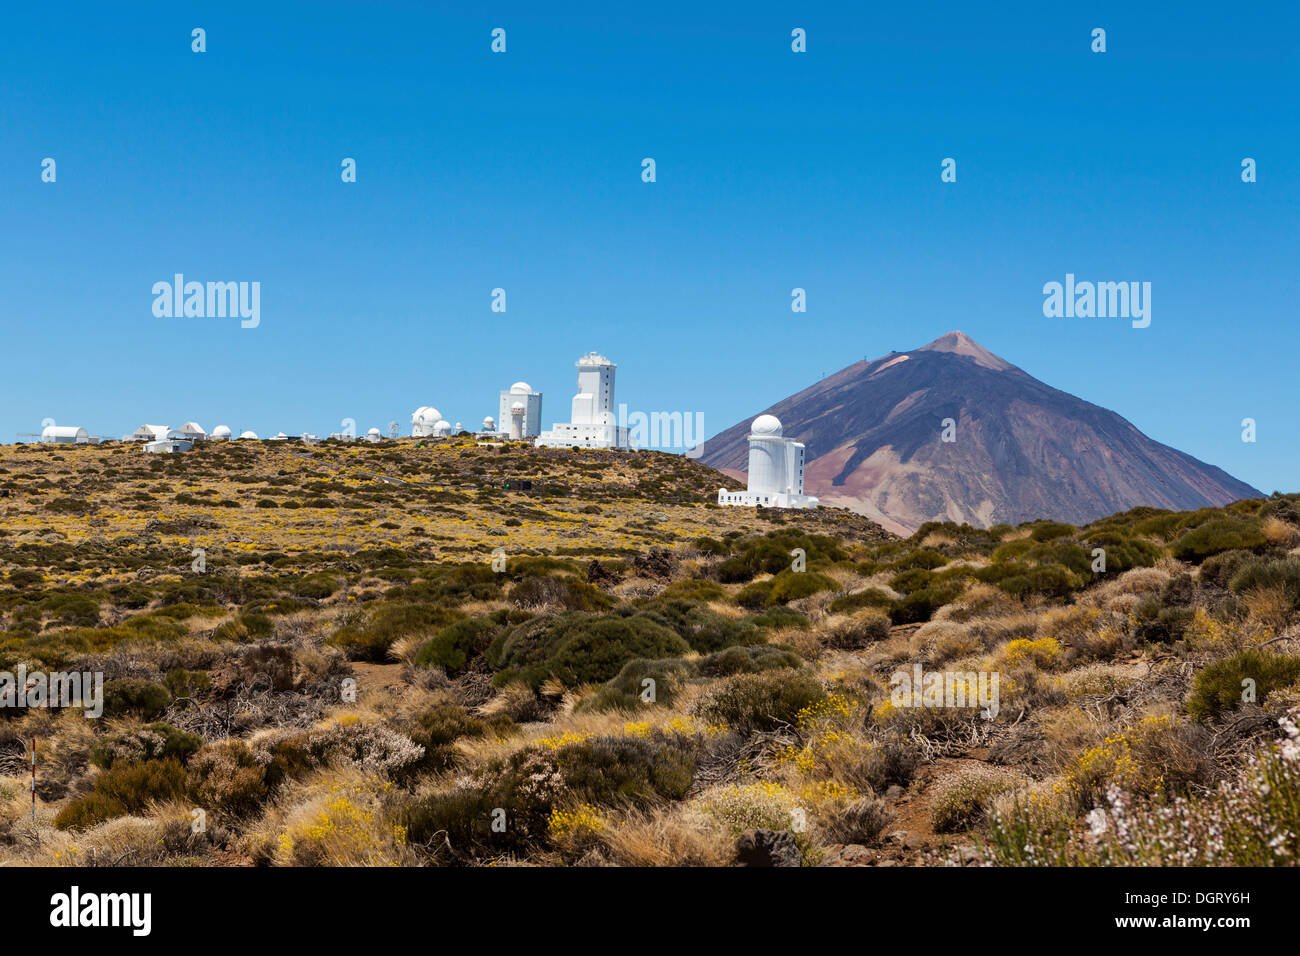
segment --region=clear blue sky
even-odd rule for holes
[[[635,410],[703,411],[709,435],[859,358],[915,348],[956,327],[1047,383],[1119,412],[1147,433],[1268,490],[1296,490],[1300,450],[1297,361],[1300,21],[1295,5],[951,4],[497,4],[488,12],[422,3],[265,3],[8,5],[0,38],[0,298],[4,337],[0,439],[38,429],[43,417],[115,437],[144,422],[327,434],[345,417],[382,427],[425,403],[470,426],[496,410],[498,390],[521,378],[544,392],[545,422],[567,419],[578,354],[597,348],[619,364],[617,397]],[[1119,319],[1044,319],[1042,285],[1070,272],[1082,279],[1151,281],[1154,321],[1142,331]],[[260,281],[261,327],[243,330],[233,319],[154,318],[151,285],[179,271],[191,279]],[[958,182],[940,183],[940,159],[957,158]],[[808,313],[790,313],[790,289],[807,289]],[[358,160],[358,183],[339,181],[343,156]],[[808,53],[790,52],[791,28],[807,29]],[[492,28],[507,29],[507,53],[489,52]],[[508,313],[490,312],[492,288],[507,289]],[[207,53],[191,53],[191,28],[207,29]],[[1241,183],[1240,161],[1257,159],[1258,183]],[[1242,443],[1240,420],[1258,420],[1258,443]],[[1107,53],[1089,51],[1094,26],[1107,29]],[[57,183],[39,180],[45,156],[57,159]],[[657,160],[657,183],[640,181],[645,156]]]

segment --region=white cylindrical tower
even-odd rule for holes
[[[773,494],[783,492],[787,476],[787,465],[785,460],[786,444],[782,434],[782,426],[779,420],[771,415],[760,415],[751,425],[748,473],[748,492],[762,494]]]

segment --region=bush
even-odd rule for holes
[[[187,788],[195,801],[205,809],[237,817],[250,815],[256,812],[267,795],[266,770],[244,741],[229,739],[207,745],[190,761]]]
[[[701,677],[719,677],[742,673],[755,673],[763,671],[782,669],[799,669],[803,664],[802,659],[792,651],[765,645],[734,646],[708,656],[699,661],[698,668]]]
[[[788,673],[783,670],[736,674],[727,678],[699,701],[695,713],[710,724],[724,724],[746,732],[772,730],[782,726],[795,724],[800,711],[825,697],[825,692],[814,676],[805,672]]]
[[[139,678],[121,678],[107,681],[104,686],[104,717],[116,717],[135,715],[144,720],[152,720],[161,714],[172,700],[171,695],[167,688],[159,684]]]
[[[550,604],[558,605],[568,610],[596,611],[611,609],[615,603],[613,599],[589,583],[566,576],[551,576],[547,577],[528,577],[515,584],[510,591],[509,598],[516,606],[529,607]]]
[[[832,613],[847,613],[864,608],[872,607],[887,610],[894,605],[894,599],[880,589],[874,588],[869,588],[863,591],[841,596],[831,602],[829,609]]]
[[[182,798],[185,793],[186,772],[177,759],[169,758],[162,760],[150,760],[134,763],[122,763],[96,776],[92,793],[74,800],[55,817],[55,826],[61,829],[71,829],[95,825],[113,817],[145,812],[152,803]]]
[[[420,648],[413,662],[419,667],[442,667],[449,676],[454,676],[464,671],[473,660],[481,656],[501,629],[501,624],[492,618],[483,617],[460,620],[450,625],[440,631]]]
[[[1263,704],[1270,692],[1289,686],[1300,679],[1300,656],[1270,653],[1256,649],[1246,649],[1229,658],[1212,662],[1197,674],[1186,703],[1186,712],[1196,719],[1207,721],[1243,702],[1247,679],[1253,681],[1257,703]]]
[[[754,643],[761,640],[752,623],[731,618],[699,603],[677,599],[662,600],[662,596],[644,606],[641,611],[643,615],[673,630],[688,643],[693,650],[705,654],[738,644]]]
[[[1011,772],[981,764],[974,764],[940,780],[935,787],[931,802],[931,824],[936,832],[950,832],[968,827],[978,822],[991,806],[993,798],[1018,786],[1019,778]]]
[[[173,757],[184,764],[203,744],[202,738],[159,721],[132,732],[108,736],[97,741],[90,751],[91,764],[107,770],[119,762],[135,762]]]
[[[1300,606],[1300,559],[1288,557],[1280,560],[1266,561],[1253,561],[1242,565],[1239,571],[1232,576],[1229,585],[1232,591],[1243,594],[1256,590],[1276,588],[1282,590],[1292,610]]]
[[[527,621],[493,643],[488,652],[489,661],[495,659],[502,668],[493,681],[498,687],[517,679],[536,689],[548,678],[555,678],[570,687],[585,683],[602,683],[615,677],[624,664],[635,658],[655,659],[682,656],[690,650],[686,642],[670,629],[645,616],[612,614],[595,617],[572,613]]]
[[[472,716],[463,706],[447,703],[438,705],[420,714],[416,719],[415,726],[410,733],[411,741],[425,749],[422,757],[404,769],[404,774],[409,775],[418,771],[444,772],[458,765],[462,759],[459,751],[453,746],[456,741],[465,738],[478,738],[490,735],[503,738],[514,730],[514,722],[504,715],[496,715],[487,719]]]
[[[689,791],[694,777],[695,759],[693,754],[676,743],[635,737],[614,736],[593,738],[562,747],[556,754],[557,765],[566,787],[576,799],[594,804],[643,806],[658,799],[681,800]]]
[[[1255,550],[1266,546],[1268,542],[1261,528],[1261,522],[1255,518],[1229,518],[1225,517],[1207,521],[1179,537],[1171,546],[1173,557],[1198,563],[1212,555],[1235,549]]]
[[[593,696],[582,702],[578,711],[637,710],[653,704],[672,706],[688,681],[698,673],[697,665],[693,662],[675,658],[652,660],[638,658],[627,662],[615,677],[609,681]],[[646,691],[645,680],[653,681],[653,700],[647,700],[643,695]]]

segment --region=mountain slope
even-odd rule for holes
[[[1140,505],[1182,510],[1222,504],[1261,493],[1217,468],[1148,438],[1120,415],[1050,387],[990,352],[961,332],[951,332],[920,349],[856,363],[760,412],[778,416],[787,435],[807,444],[806,490],[827,505],[848,507],[902,533],[913,530],[926,520],[964,521],[978,526],[1048,517],[1080,524]],[[705,442],[702,462],[739,477],[747,466],[749,417]],[[954,441],[940,441],[945,418],[956,421]]]

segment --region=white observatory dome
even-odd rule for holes
[[[531,386],[525,382],[521,381],[513,384],[510,388],[510,392],[513,394],[531,394],[532,392]]]
[[[523,403],[519,402],[514,402],[511,406],[512,413],[523,414],[525,407]]]
[[[227,440],[231,438],[232,432],[228,426],[224,425],[217,425],[213,431],[211,437],[216,440]]]
[[[371,427],[366,434],[373,439],[378,439],[382,437],[382,433],[381,433],[379,428],[375,427]]]
[[[751,435],[770,437],[781,437],[783,433],[783,427],[780,421],[775,416],[768,414],[757,416],[751,426]]]
[[[491,416],[486,416],[483,421],[483,431],[495,431],[495,419]]]
[[[257,440],[258,438],[257,434],[250,430],[241,433],[239,437],[244,440]]]
[[[411,421],[413,425],[426,425],[431,426],[441,419],[440,413],[434,406],[422,406],[413,413]]]

